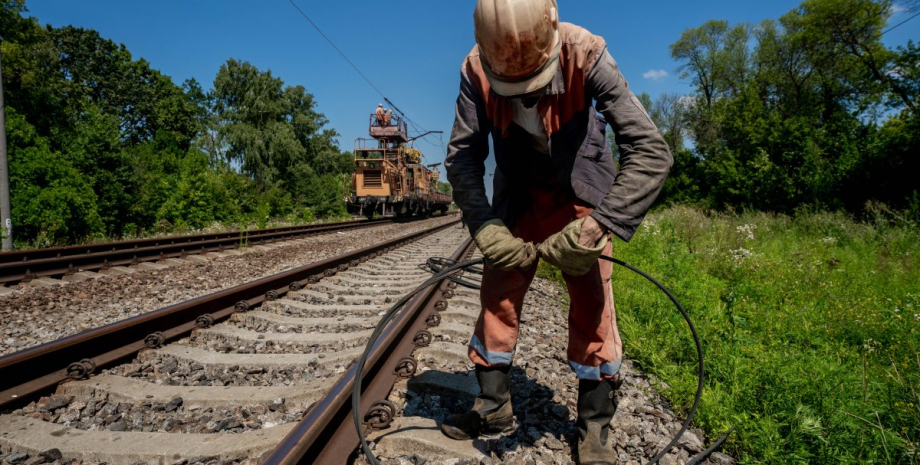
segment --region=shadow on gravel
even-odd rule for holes
[[[519,427],[515,433],[506,437],[484,437],[486,450],[496,452],[500,457],[503,452],[516,450],[522,446],[535,446],[555,450],[572,449],[577,432],[568,407],[552,400],[558,395],[556,391],[527,376],[523,369],[516,367],[512,371],[511,391],[514,414]],[[409,380],[407,396],[403,416],[416,416],[433,419],[439,426],[448,415],[466,412],[470,409],[479,390],[477,381],[472,371],[465,373],[452,373],[430,370]],[[434,378],[440,378],[436,383]]]

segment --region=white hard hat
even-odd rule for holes
[[[480,51],[480,56],[483,68],[493,90],[500,95],[509,96],[523,95],[541,89],[551,82],[558,68],[561,46],[557,0],[478,0],[474,13],[475,35]]]

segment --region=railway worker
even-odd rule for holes
[[[622,344],[617,327],[610,279],[612,263],[597,260],[601,254],[611,255],[611,234],[626,242],[632,237],[659,192],[673,161],[667,145],[625,80],[602,38],[572,24],[559,22],[556,0],[478,0],[474,13],[476,45],[463,62],[455,120],[445,165],[455,201],[487,263],[482,281],[481,312],[468,348],[481,390],[470,412],[448,417],[441,430],[453,439],[475,438],[482,433],[508,433],[516,428],[510,401],[510,376],[524,296],[535,274],[538,257],[560,267],[570,295],[567,358],[578,379],[577,424],[579,432],[578,451],[580,464],[614,463],[616,457],[607,442],[608,428],[616,409],[615,391],[619,388]],[[484,186],[485,162],[491,134],[496,164],[491,205]],[[620,153],[619,171],[605,138],[606,122],[613,128]]]
[[[377,108],[375,111],[375,115],[377,122],[379,126],[386,126],[386,112],[383,107],[382,103],[379,103]]]

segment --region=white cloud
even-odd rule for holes
[[[896,15],[907,11],[909,10],[905,7],[899,4],[894,4],[890,7],[891,15]]]
[[[649,79],[655,81],[661,80],[669,74],[663,69],[655,70],[653,69],[646,72],[642,75],[645,79]]]

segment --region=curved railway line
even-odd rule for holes
[[[157,238],[9,252],[0,253],[0,286],[31,282],[55,284],[47,278],[59,278],[64,280],[84,279],[94,272],[133,266],[153,268],[170,260],[211,253],[230,252],[244,248],[276,243],[318,234],[350,230],[394,222],[392,218],[316,224],[246,231],[236,231],[196,235]]]

